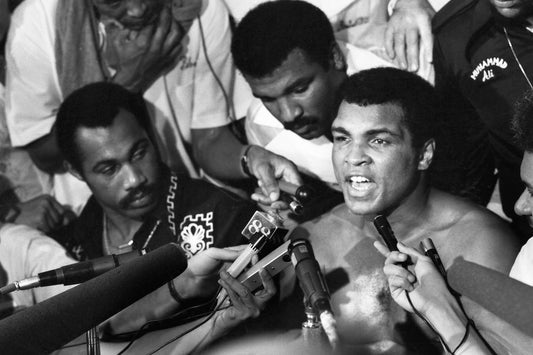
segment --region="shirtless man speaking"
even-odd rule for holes
[[[333,161],[336,177],[342,188],[345,202],[320,218],[302,225],[313,246],[317,260],[324,270],[331,293],[332,306],[337,319],[340,338],[345,347],[371,353],[405,353],[438,354],[442,348],[436,339],[431,338],[423,325],[392,302],[385,277],[382,270],[384,259],[372,245],[375,240],[382,240],[372,222],[377,213],[385,215],[398,239],[407,245],[417,247],[422,240],[431,237],[447,269],[457,257],[508,273],[518,250],[518,244],[506,223],[486,209],[430,187],[427,174],[438,145],[433,138],[438,125],[437,101],[432,87],[422,79],[405,71],[389,68],[377,68],[357,73],[347,80],[342,90],[342,102],[332,127],[333,141]],[[484,313],[465,300],[466,308],[478,327],[483,331]]]

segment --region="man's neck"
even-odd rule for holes
[[[113,236],[113,243],[120,244],[126,243],[130,241],[143,223],[143,220],[136,220],[119,214],[113,211],[108,211],[104,210],[104,217],[107,223],[107,232],[109,236]]]
[[[420,230],[421,226],[426,223],[428,212],[430,188],[425,182],[421,181],[420,182],[414,191],[397,207],[386,215],[386,217],[399,241],[405,241],[413,236],[413,231]]]

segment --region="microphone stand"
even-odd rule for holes
[[[86,342],[87,354],[90,355],[99,355],[101,354],[100,349],[100,339],[99,339],[97,327],[93,327],[86,332]]]

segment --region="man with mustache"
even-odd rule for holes
[[[275,200],[279,195],[276,178],[284,178],[293,183],[300,183],[298,173],[289,161],[258,147],[249,147],[238,140],[231,127],[236,119],[244,117],[251,97],[244,81],[238,79],[230,54],[231,29],[229,15],[222,0],[85,0],[81,1],[59,0],[29,0],[22,3],[14,14],[7,44],[7,121],[13,145],[25,148],[41,172],[44,192],[52,193],[61,203],[71,205],[78,213],[90,194],[86,185],[74,179],[62,169],[62,157],[56,144],[55,117],[61,101],[76,89],[89,83],[106,80],[123,86],[133,92],[142,94],[147,103],[156,140],[163,161],[174,170],[187,173],[195,179],[207,174],[223,181],[238,181],[252,176],[260,180],[266,194],[272,194]],[[239,159],[244,155],[247,162],[245,171]]]
[[[94,83],[77,90],[63,102],[57,116],[57,128],[58,144],[66,160],[69,171],[77,178],[87,183],[93,194],[76,221],[53,236],[78,261],[90,259],[104,255],[125,253],[134,249],[150,250],[171,242],[177,243],[189,258],[212,247],[225,247],[240,244],[244,241],[241,232],[255,210],[252,204],[201,180],[193,180],[183,175],[177,175],[162,163],[158,156],[149,131],[149,118],[142,98],[114,83]],[[185,299],[191,297],[186,293],[195,289],[194,285],[176,285],[171,281],[168,286],[157,291],[139,305],[130,308],[111,319],[113,331],[119,332],[137,329],[147,320],[169,314]],[[206,297],[211,295],[218,285],[213,282],[201,288],[200,295]]]
[[[256,99],[248,111],[246,126],[247,136],[250,142],[264,147],[293,161],[303,173],[324,182],[331,187],[338,189],[330,159],[331,143],[330,127],[340,103],[339,88],[349,74],[372,67],[393,65],[370,51],[352,45],[346,41],[336,40],[332,26],[324,13],[318,8],[304,1],[275,1],[262,4],[253,9],[239,22],[232,39],[232,52],[235,63],[250,86]],[[272,202],[268,197],[257,194],[253,198],[264,203]],[[334,205],[342,200],[339,196],[331,199]],[[321,204],[326,205],[323,198]]]

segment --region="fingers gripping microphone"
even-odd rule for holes
[[[52,352],[110,317],[182,273],[187,265],[187,259],[177,244],[170,243],[155,250],[142,257],[114,269],[58,295],[0,321],[0,349],[5,350],[9,349],[10,353],[19,354],[40,354]]]
[[[62,284],[67,285],[78,284],[84,282],[113,269],[123,264],[133,260],[145,254],[145,250],[138,250],[127,253],[118,255],[114,254],[83,262],[76,263],[52,270],[43,272],[35,276],[15,282],[0,288],[0,294],[5,294],[17,290],[23,290],[38,287]]]
[[[315,310],[319,314],[322,325],[327,336],[332,346],[335,346],[338,340],[336,329],[336,323],[333,317],[333,313],[331,308],[329,291],[317,261],[314,255],[310,242],[304,239],[296,239],[291,242],[288,248],[292,263],[295,269],[296,275],[304,292],[306,300]]]

